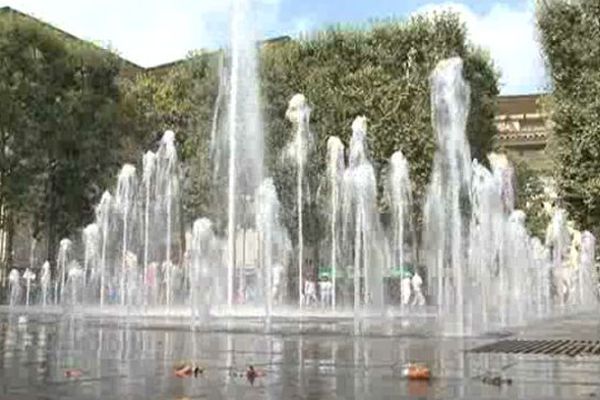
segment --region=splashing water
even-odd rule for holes
[[[106,285],[105,281],[107,272],[107,255],[109,238],[110,220],[110,216],[113,198],[110,193],[106,191],[102,196],[99,204],[96,208],[96,222],[99,227],[101,239],[100,258],[100,281],[99,288],[100,306],[104,306],[105,300]]]
[[[405,250],[408,241],[414,250],[415,246],[415,241],[411,215],[412,211],[412,188],[409,173],[409,166],[407,161],[401,151],[397,151],[391,156],[390,163],[390,170],[388,180],[390,203],[392,214],[394,265],[403,270],[407,260],[407,255]],[[408,258],[415,266],[416,256]],[[402,292],[400,297],[404,297]],[[400,304],[404,305],[404,301]]]
[[[453,313],[459,325],[462,329],[464,310],[463,266],[465,262],[465,240],[463,220],[464,208],[464,200],[469,192],[471,173],[470,151],[465,132],[469,106],[470,90],[462,75],[463,64],[460,58],[452,58],[438,63],[431,77],[431,90],[432,118],[438,146],[434,158],[431,182],[427,194],[425,208],[425,232],[424,241],[428,251],[428,267],[431,274],[435,279],[430,286],[436,288],[434,297],[441,314]]]
[[[303,214],[303,192],[304,170],[308,151],[308,147],[311,140],[309,127],[310,115],[310,111],[305,96],[301,94],[296,94],[290,99],[286,113],[287,118],[293,125],[295,134],[294,138],[288,145],[285,152],[289,158],[295,160],[297,169],[296,192],[298,231],[298,289],[299,307],[302,308],[304,295],[303,284],[305,280],[303,268],[304,259]]]
[[[345,167],[344,154],[344,147],[341,141],[338,137],[333,136],[328,139],[327,146],[328,155],[327,160],[327,175],[329,183],[330,196],[331,228],[330,234],[331,246],[331,278],[332,284],[331,303],[331,307],[334,311],[336,307],[336,293],[339,252],[338,246],[339,238],[339,226],[340,224],[339,211],[341,207],[341,197],[342,185]]]
[[[278,230],[279,202],[275,188],[272,179],[268,178],[261,185],[258,189],[256,197],[257,210],[256,211],[256,224],[259,235],[260,247],[259,254],[261,254],[260,268],[264,273],[264,293],[265,315],[269,320],[272,314],[274,291],[274,281],[273,277],[274,261],[274,237]]]
[[[228,166],[228,199],[227,252],[227,303],[230,310],[233,303],[236,258],[236,238],[238,214],[247,196],[253,196],[262,180],[263,172],[263,130],[259,102],[258,69],[256,38],[252,14],[253,9],[251,0],[241,0],[233,2],[231,24],[231,35],[229,68],[227,126],[229,159]]]
[[[134,214],[134,190],[136,183],[136,170],[134,166],[130,164],[125,164],[122,168],[119,174],[115,199],[115,205],[122,218],[122,238],[121,249],[122,255],[121,259],[120,284],[120,302],[123,307],[126,301],[128,268],[127,259],[130,231],[130,216]]]
[[[212,284],[210,265],[214,263],[215,253],[215,240],[211,221],[206,218],[202,218],[195,221],[193,225],[191,245],[191,266],[192,270],[191,277],[190,303],[193,316],[193,323],[196,324],[201,316],[208,316],[212,297],[211,282]]]
[[[57,305],[59,301],[63,301],[67,271],[67,267],[70,260],[72,247],[72,240],[65,238],[60,241],[59,250],[57,258],[57,267],[59,272],[58,277],[60,278],[55,281],[55,302]]]
[[[400,150],[392,154],[384,187],[390,209],[391,224],[384,226],[379,208],[376,166],[369,156],[366,117],[354,119],[345,168],[343,143],[335,136],[327,141],[327,171],[321,182],[327,190],[322,209],[332,216],[323,223],[330,241],[315,249],[321,263],[330,263],[331,275],[321,270],[319,288],[322,305],[333,310],[333,317],[351,311],[359,323],[365,312],[380,312],[396,306],[394,294],[402,295],[401,313],[408,316],[415,310],[406,304],[423,304],[418,260],[424,256],[428,283],[425,288],[428,299],[437,308],[438,320],[445,333],[468,333],[529,322],[569,307],[587,308],[597,304],[594,263],[594,237],[588,232],[578,233],[568,222],[565,210],[556,210],[548,229],[545,244],[527,233],[525,213],[515,209],[514,170],[504,155],[488,154],[490,169],[471,157],[465,129],[469,102],[469,88],[462,76],[461,59],[442,60],[431,75],[432,117],[437,146],[423,212],[424,221],[422,243],[416,240],[408,162]],[[273,179],[262,179],[262,140],[255,73],[244,60],[255,57],[255,50],[241,33],[247,30],[249,22],[238,15],[233,27],[237,39],[232,41],[227,89],[229,155],[228,214],[226,238],[216,235],[221,225],[199,217],[190,228],[180,217],[179,168],[174,132],[166,131],[155,151],[144,154],[139,182],[134,165],[125,165],[119,174],[114,197],[105,191],[96,209],[96,220],[82,230],[83,256],[77,254],[79,244],[64,238],[60,243],[55,277],[50,274],[50,263],[45,263],[40,277],[41,303],[47,305],[48,289],[54,286],[54,301],[61,305],[118,304],[130,312],[143,305],[144,312],[172,313],[187,310],[194,325],[219,313],[222,305],[233,311],[233,289],[237,278],[245,294],[246,285],[255,292],[256,310],[269,321],[287,299],[284,294],[292,249],[288,234],[278,219],[282,211]],[[306,279],[303,264],[305,255],[303,203],[311,197],[304,177],[307,163],[316,145],[309,127],[310,111],[306,98],[299,94],[291,98],[286,116],[293,124],[293,137],[281,153],[282,161],[294,163],[298,172],[290,190],[296,195],[298,244],[297,248],[299,309],[303,308],[304,286]],[[237,233],[251,224],[254,230],[242,252],[254,251],[249,266],[235,262]],[[11,305],[17,305],[21,300],[21,280],[30,285],[35,278],[14,270],[9,275]],[[397,294],[398,277],[392,267],[412,266],[413,280],[403,280]],[[252,200],[249,223],[237,217],[241,201]],[[246,13],[247,1],[237,3],[238,13]],[[421,309],[429,314],[430,306]],[[181,234],[187,229],[185,242]],[[290,316],[301,316],[308,310]],[[25,304],[31,301],[26,293]]]
[[[375,171],[368,159],[366,144],[366,117],[357,117],[352,124],[352,136],[349,151],[349,167],[344,174],[343,202],[344,240],[346,249],[354,248],[353,256],[354,310],[356,316],[362,306],[370,306],[381,307],[383,302],[383,274],[382,260],[374,255],[376,243],[381,243],[379,236],[380,230],[375,198],[377,193]],[[349,236],[352,226],[354,233],[353,241]]]
[[[143,170],[142,183],[145,191],[144,210],[144,243],[142,271],[142,276],[144,281],[146,280],[149,261],[150,234],[150,222],[151,200],[152,186],[155,180],[156,162],[156,153],[149,151],[144,154],[142,163],[143,165]],[[147,285],[143,285],[144,290],[143,297],[144,306],[148,306],[148,296],[146,290]]]

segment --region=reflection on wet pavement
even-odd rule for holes
[[[572,398],[600,393],[600,363],[596,357],[554,358],[538,356],[470,353],[464,350],[497,340],[493,337],[457,338],[416,335],[409,336],[379,335],[353,336],[334,321],[304,321],[309,324],[327,324],[308,333],[287,321],[269,333],[257,331],[255,321],[232,323],[230,332],[221,327],[194,332],[187,326],[161,325],[152,320],[137,319],[134,323],[122,318],[102,319],[76,315],[30,314],[21,319],[18,314],[0,313],[0,399],[178,399],[217,398],[272,399],[305,398],[309,399],[422,398]],[[412,381],[402,377],[401,370],[408,362],[423,362],[431,368],[432,381]],[[174,375],[174,366],[183,362],[204,368],[202,375],[181,378]],[[481,378],[491,374],[511,378],[511,384],[493,385]],[[266,376],[259,375],[252,386],[247,380],[245,372],[250,364]],[[378,328],[385,329],[386,322],[376,321]],[[254,324],[252,330],[243,328],[247,324]]]

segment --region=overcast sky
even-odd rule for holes
[[[285,35],[296,36],[300,33],[338,23],[360,23],[375,19],[408,16],[415,13],[442,8],[451,8],[459,12],[467,24],[471,39],[476,43],[488,49],[501,73],[501,90],[503,94],[518,94],[538,92],[545,90],[545,74],[535,33],[533,0],[507,0],[503,1],[467,0],[453,2],[430,0],[254,0],[260,12],[257,21],[261,38]],[[0,5],[7,5],[35,16],[75,35],[115,49],[124,57],[145,67],[152,66],[182,58],[191,50],[203,48],[212,49],[226,45],[228,32],[228,13],[231,0],[1,0]]]

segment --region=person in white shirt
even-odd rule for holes
[[[320,302],[322,307],[326,307],[326,306],[331,304],[332,300],[332,290],[333,288],[332,283],[327,277],[319,282]]]
[[[315,282],[313,281],[308,277],[306,279],[305,277],[304,288],[304,304],[307,306],[317,303],[316,288]]]
[[[416,271],[411,280],[413,294],[413,298],[411,304],[413,306],[423,306],[425,303],[425,299],[421,289],[423,281],[419,274]]]
[[[409,301],[411,296],[411,278],[409,275],[405,275],[401,280],[401,304],[405,306],[409,305]]]

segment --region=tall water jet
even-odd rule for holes
[[[514,209],[516,197],[515,189],[516,181],[515,172],[513,167],[505,154],[491,153],[488,156],[492,172],[499,184],[502,202],[504,208],[504,212],[508,214],[512,212]]]
[[[510,214],[506,228],[506,235],[504,239],[504,257],[503,264],[501,268],[501,279],[500,279],[502,298],[501,311],[505,314],[502,316],[502,324],[522,324],[527,314],[528,302],[527,294],[531,294],[530,298],[536,297],[531,287],[527,287],[531,262],[530,242],[525,225],[526,214],[520,210],[515,210]]]
[[[36,263],[36,252],[37,244],[38,242],[36,238],[32,238],[30,246],[30,247],[29,268],[33,271],[35,269]]]
[[[176,200],[179,190],[179,186],[177,164],[177,154],[175,146],[175,135],[173,131],[167,130],[161,139],[160,146],[157,152],[156,169],[156,189],[157,205],[160,209],[165,211],[166,217],[165,253],[164,264],[166,268],[165,281],[166,279],[166,304],[168,308],[171,304],[172,298],[172,279],[171,274],[173,267],[171,252],[172,240],[172,228],[175,221],[173,214],[174,208],[177,204]]]
[[[26,306],[30,306],[30,292],[32,281],[36,280],[36,274],[29,268],[27,268],[23,274],[23,279],[25,280],[26,288],[26,300],[25,302]]]
[[[82,268],[79,263],[75,259],[69,263],[68,267],[67,280],[67,285],[71,292],[71,305],[74,306],[78,303],[78,296],[82,291],[83,286],[84,272]]]
[[[263,161],[263,135],[259,102],[258,71],[258,63],[256,43],[256,33],[253,26],[251,0],[239,0],[232,3],[232,8],[229,70],[228,117],[228,181],[227,272],[227,303],[230,309],[233,303],[235,258],[236,251],[235,247],[237,223],[237,210],[243,198],[254,195],[256,190],[262,179]],[[243,151],[238,151],[239,144]]]
[[[144,218],[143,257],[142,274],[143,284],[142,282],[143,292],[142,294],[143,298],[144,306],[147,306],[147,287],[146,283],[147,277],[147,270],[149,262],[149,246],[150,214],[151,190],[156,167],[156,153],[149,151],[144,154],[142,162],[143,166],[142,183],[145,191],[144,208]]]
[[[309,127],[310,115],[310,111],[305,96],[301,94],[296,94],[290,99],[286,113],[286,118],[292,123],[295,134],[293,139],[288,145],[286,151],[286,156],[295,160],[297,169],[296,184],[297,206],[298,238],[298,284],[299,306],[302,309],[303,301],[303,286],[304,278],[303,263],[304,252],[303,229],[303,191],[304,169],[308,151],[308,147],[311,140]]]
[[[70,255],[72,244],[71,240],[65,238],[60,241],[59,245],[59,249],[57,259],[57,268],[58,272],[55,283],[55,304],[58,304],[60,296],[60,301],[62,301],[65,288],[66,276],[67,272],[67,266],[69,262],[71,254]]]
[[[47,304],[48,290],[50,289],[51,281],[50,263],[47,261],[45,261],[42,266],[41,269],[40,283],[42,300],[42,305],[45,307]]]
[[[581,251],[578,270],[579,296],[580,304],[586,307],[590,307],[598,303],[598,282],[598,277],[595,266],[595,246],[596,240],[593,234],[588,231],[584,231],[581,236]]]
[[[30,250],[29,268],[25,272],[23,276],[26,282],[26,305],[29,306],[29,302],[30,298],[29,297],[31,285],[31,280],[35,280],[36,276],[33,272],[35,265],[36,261],[35,256],[37,244],[37,239],[32,238]]]
[[[374,250],[385,242],[380,234],[377,206],[377,189],[375,171],[368,159],[366,145],[366,117],[357,117],[352,124],[352,136],[350,144],[348,169],[344,172],[343,189],[343,205],[344,231],[343,235],[346,249],[353,250],[354,310],[357,316],[361,303],[365,306],[370,305],[381,306],[383,302],[383,259],[374,257]],[[350,240],[349,235],[351,226],[354,228],[354,240]]]
[[[539,238],[534,237],[530,240],[531,256],[532,266],[535,270],[539,284],[536,301],[535,311],[537,316],[540,317],[549,313],[551,305],[550,286],[550,275],[549,254],[548,249],[544,246]]]
[[[125,164],[122,168],[118,176],[117,189],[115,199],[115,204],[117,209],[121,215],[122,223],[122,232],[121,255],[122,253],[119,289],[119,293],[121,305],[125,306],[126,292],[127,264],[127,259],[130,223],[130,216],[133,210],[136,180],[136,171],[134,166],[130,164]]]
[[[100,232],[101,245],[100,248],[100,260],[99,273],[100,277],[99,288],[100,306],[103,307],[105,300],[105,291],[106,287],[105,282],[107,270],[107,252],[109,239],[110,219],[110,214],[113,200],[111,194],[107,191],[105,191],[102,196],[100,202],[95,211],[96,215],[96,223],[99,228]]]
[[[214,168],[213,169],[213,179],[215,181],[220,171],[221,161],[221,151],[218,134],[219,122],[221,115],[221,109],[223,101],[223,97],[227,91],[228,79],[229,77],[224,62],[225,55],[222,51],[219,58],[218,70],[219,72],[219,84],[217,94],[213,108],[209,153],[213,161]]]
[[[21,286],[20,279],[21,277],[17,269],[13,268],[9,273],[8,277],[9,287],[9,305],[12,306],[16,305],[18,303],[21,293]]]
[[[98,226],[95,222],[85,227],[82,234],[84,247],[84,259],[83,282],[84,287],[86,287],[88,282],[88,278],[90,275],[90,267],[92,271],[91,275],[94,275],[96,264],[98,258],[100,238],[100,231]]]
[[[195,221],[192,228],[191,251],[191,269],[190,302],[192,314],[192,321],[195,325],[201,315],[208,315],[211,302],[212,286],[211,272],[209,268],[214,259],[214,252],[215,240],[211,221],[206,218],[200,218]],[[205,306],[203,313],[200,309]]]
[[[463,277],[462,270],[465,259],[465,241],[462,217],[464,210],[464,201],[468,197],[471,172],[470,148],[465,134],[470,98],[470,89],[463,77],[463,61],[459,58],[452,58],[439,62],[430,78],[431,91],[432,119],[438,145],[434,157],[431,181],[428,190],[424,212],[425,216],[425,227],[424,244],[429,250],[428,268],[432,279],[435,275],[436,282],[429,281],[437,288],[435,297],[440,314],[454,311],[461,332],[463,324]]]
[[[571,240],[567,225],[567,212],[563,209],[557,208],[554,212],[551,220],[546,231],[546,246],[550,249],[553,268],[562,268],[567,261],[569,246]]]
[[[336,291],[338,262],[339,258],[338,254],[339,228],[340,221],[339,214],[341,203],[341,197],[342,183],[345,166],[344,153],[344,146],[338,137],[333,136],[328,139],[327,146],[327,173],[330,195],[330,210],[331,220],[330,224],[331,248],[331,269],[332,291],[331,306],[335,311],[336,305]]]
[[[469,242],[468,263],[466,264],[470,297],[468,313],[471,317],[470,326],[477,325],[486,330],[489,321],[488,317],[495,302],[488,301],[492,298],[501,299],[503,295],[499,290],[497,283],[503,279],[503,273],[499,268],[503,238],[504,215],[499,182],[490,171],[476,160],[472,161],[471,191],[470,195],[471,211],[471,218],[469,228]],[[482,319],[476,322],[477,317]]]
[[[268,320],[270,320],[272,312],[274,291],[273,288],[273,263],[274,235],[277,231],[279,208],[279,202],[274,184],[272,179],[268,178],[259,186],[256,196],[256,203],[257,207],[256,214],[256,224],[259,235],[259,243],[260,248],[259,253],[261,255],[260,266],[264,273],[264,279],[263,288],[265,300],[265,313]]]
[[[405,254],[405,248],[408,240],[411,242],[411,248],[414,249],[416,244],[413,236],[412,213],[412,187],[409,175],[409,164],[401,151],[397,151],[391,156],[390,163],[390,168],[388,180],[391,211],[392,211],[393,241],[393,265],[403,270],[406,262],[407,254]],[[411,258],[414,264],[416,261],[414,254]]]

